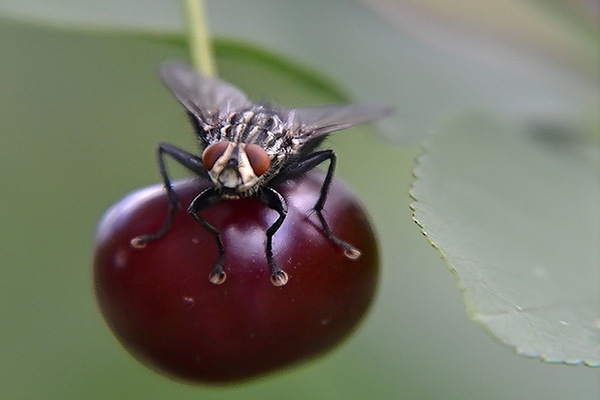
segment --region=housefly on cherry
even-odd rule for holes
[[[241,90],[220,79],[201,75],[188,66],[178,62],[165,62],[160,69],[160,76],[163,82],[185,109],[195,130],[201,152],[201,157],[167,143],[160,143],[157,148],[159,169],[169,200],[169,212],[162,227],[156,232],[137,236],[130,241],[134,248],[143,248],[151,241],[159,239],[169,231],[178,205],[178,198],[172,187],[164,159],[168,156],[201,178],[213,184],[197,195],[188,206],[187,211],[202,227],[214,237],[219,251],[218,258],[209,275],[210,282],[221,285],[227,277],[223,269],[225,249],[218,229],[200,216],[199,212],[225,199],[256,197],[267,207],[278,213],[278,218],[266,231],[266,256],[273,286],[284,286],[289,277],[274,261],[272,245],[273,237],[287,216],[287,202],[275,188],[278,184],[300,176],[326,161],[330,161],[319,195],[313,209],[321,224],[324,235],[342,250],[348,259],[360,258],[360,250],[334,235],[322,213],[336,165],[336,155],[332,149],[316,150],[330,133],[379,119],[391,113],[390,107],[379,105],[329,105],[288,109],[265,104],[252,103]]]

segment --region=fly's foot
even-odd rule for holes
[[[289,279],[288,274],[278,267],[274,261],[270,258],[269,264],[271,270],[271,274],[270,281],[274,286],[279,287],[286,285]]]
[[[345,246],[342,246],[343,250],[344,250],[344,254],[348,259],[353,260],[357,260],[362,255],[361,251],[357,248],[349,244],[344,242]]]
[[[357,260],[362,254],[360,250],[354,246],[347,242],[343,241],[335,236],[330,234],[329,238],[331,241],[342,249],[347,259],[353,260]]]
[[[134,237],[130,241],[130,246],[135,249],[140,249],[145,248],[149,241],[150,240],[146,237],[149,235],[142,235]]]
[[[227,276],[225,272],[221,269],[222,270],[214,271],[214,270],[209,274],[209,278],[208,278],[210,282],[216,285],[219,285],[225,282]]]
[[[221,261],[219,261],[213,268],[209,274],[208,278],[210,282],[216,285],[218,285],[223,284],[227,277],[226,273],[223,270],[223,266]]]
[[[270,278],[271,282],[274,286],[279,287],[286,285],[289,279],[289,276],[283,270],[279,270],[278,272],[272,274]]]
[[[340,239],[334,235],[329,226],[323,215],[322,210],[322,204],[317,204],[313,210],[315,211],[321,223],[323,230],[324,235],[332,242],[343,250],[344,254],[348,259],[353,260],[357,260],[362,254],[360,250],[351,244]]]
[[[130,246],[133,248],[138,249],[142,249],[146,247],[149,242],[159,239],[164,236],[165,232],[161,230],[160,232],[153,234],[148,234],[140,235],[135,237],[130,240]]]

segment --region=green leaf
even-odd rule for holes
[[[88,0],[1,0],[0,5],[0,13],[3,17],[25,22],[30,22],[62,28],[74,28],[82,31],[91,30],[120,30],[127,29],[131,31],[183,32],[183,12],[179,1],[165,2],[154,1],[144,2],[133,0],[97,2]]]
[[[469,316],[503,342],[515,348],[517,352],[549,361],[598,366],[600,362],[600,179],[597,160],[584,151],[590,143],[580,145],[578,136],[551,141],[546,128],[542,133],[518,129],[481,116],[471,115],[454,120],[439,128],[431,139],[414,172],[416,177],[412,189],[414,218],[426,236],[439,251],[456,277],[463,292]]]
[[[576,0],[504,0],[500,2],[475,0],[449,0],[442,2],[431,0],[405,0],[401,1],[379,0],[362,0],[384,18],[397,26],[427,41],[456,53],[464,55],[478,62],[485,61],[513,68],[520,68],[522,73],[527,73],[533,76],[558,67],[569,69],[571,74],[583,75],[593,80],[597,80],[597,57],[595,53],[598,45],[597,17],[593,16],[593,9],[599,10],[598,6],[581,4]]]
[[[335,103],[350,102],[349,96],[333,83],[335,79],[328,79],[315,71],[303,66],[263,48],[238,41],[222,39],[215,40],[215,51],[218,62],[218,69],[221,76],[241,87],[254,99],[267,99],[275,103],[293,106],[328,103]],[[269,85],[264,84],[269,81]]]

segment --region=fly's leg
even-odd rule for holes
[[[284,198],[275,190],[269,187],[264,187],[259,193],[260,200],[268,207],[276,211],[279,215],[276,221],[267,229],[266,234],[267,241],[266,244],[266,255],[268,264],[271,271],[271,275],[270,279],[272,284],[279,287],[284,285],[288,282],[289,278],[286,272],[279,267],[274,260],[272,248],[273,237],[280,227],[285,219],[288,211],[287,204]]]
[[[216,204],[222,199],[220,194],[215,188],[208,188],[201,192],[191,203],[187,211],[200,225],[214,237],[218,247],[219,254],[215,265],[209,274],[209,281],[214,284],[222,284],[226,279],[226,274],[223,269],[225,249],[220,236],[220,231],[197,214],[198,212],[206,208]]]
[[[322,226],[323,231],[326,237],[332,242],[343,249],[345,256],[350,259],[355,260],[359,258],[361,254],[360,250],[351,244],[340,239],[333,234],[323,214],[323,209],[333,177],[337,159],[333,150],[327,149],[310,154],[305,158],[297,161],[293,168],[285,172],[287,176],[292,176],[305,173],[314,168],[323,162],[330,161],[323,184],[321,188],[319,197],[313,209],[317,216]]]
[[[329,161],[329,165],[327,171],[326,176],[322,185],[319,198],[315,204],[314,209],[322,225],[325,235],[334,243],[343,249],[346,257],[350,259],[355,260],[361,256],[361,251],[349,243],[342,240],[333,234],[322,212],[334,174],[337,158],[333,150],[325,150],[324,153]]]
[[[170,178],[167,172],[165,158],[168,155],[184,167],[202,177],[206,177],[206,172],[203,167],[200,158],[177,147],[166,143],[161,143],[157,148],[157,156],[160,174],[166,190],[169,202],[168,214],[162,226],[158,231],[153,233],[140,235],[130,240],[130,245],[135,248],[143,248],[151,241],[161,238],[170,229],[175,213],[178,209],[179,203],[178,199],[172,187]]]

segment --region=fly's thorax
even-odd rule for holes
[[[225,193],[242,197],[251,195],[267,180],[272,176],[281,164],[276,155],[270,154],[259,145],[252,143],[239,143],[223,140],[211,144],[203,151],[202,161],[214,185]]]
[[[267,153],[275,156],[286,152],[290,142],[290,123],[283,116],[272,110],[260,105],[255,105],[247,109],[237,110],[227,115],[227,117],[220,121],[219,125],[215,130],[219,139],[236,143],[256,144],[263,148]]]

